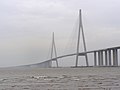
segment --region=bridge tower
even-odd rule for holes
[[[54,35],[54,31],[52,37],[52,41],[51,54],[51,59],[53,62],[52,58],[53,60],[53,54],[54,54],[56,59],[53,61],[56,61],[56,66],[58,67],[57,54],[55,42]]]
[[[88,50],[86,48],[85,36],[84,36],[83,25],[82,25],[82,14],[81,14],[81,9],[79,10],[79,31],[78,31],[78,40],[77,41],[76,65],[75,65],[76,68],[78,66],[78,59],[80,55],[79,55],[79,46],[80,46],[80,33],[82,34],[82,39],[83,39],[83,46],[84,46],[84,49],[83,49],[85,53],[84,55],[86,60],[86,66],[89,66],[89,64],[88,64],[88,57],[87,57],[87,54],[86,51]],[[81,33],[82,32],[82,33]]]

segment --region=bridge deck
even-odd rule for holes
[[[102,49],[95,50],[84,52],[80,52],[79,55],[82,56],[88,53],[92,53],[102,51],[111,50],[116,49],[120,49],[120,46],[116,47],[114,47]],[[60,56],[59,56],[56,58],[51,59],[44,61],[40,63],[34,64],[30,64],[33,65],[39,65],[39,64],[51,61],[55,61],[54,60],[62,58],[71,56],[75,56],[77,54],[75,53],[71,54],[68,54]]]

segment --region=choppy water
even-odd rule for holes
[[[120,90],[120,67],[99,67],[101,68],[95,67],[90,67],[86,68],[45,68],[47,69],[41,68],[16,68],[0,69],[0,90]]]

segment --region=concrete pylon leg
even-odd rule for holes
[[[116,54],[115,49],[111,50],[113,51],[113,66],[116,66]]]
[[[101,66],[103,66],[103,51],[100,51],[101,55],[100,53],[101,61]]]
[[[118,66],[118,54],[117,49],[113,49],[113,64],[114,66]]]
[[[105,50],[105,66],[108,66],[108,59],[107,50]]]
[[[111,63],[111,50],[108,50],[109,60],[109,66],[113,65]]]
[[[118,66],[118,51],[119,50],[115,49],[116,55],[116,66]]]
[[[48,67],[51,68],[52,66],[52,61],[48,61],[47,64],[48,62]]]
[[[97,61],[96,52],[94,52],[94,66],[97,66]]]
[[[101,58],[100,55],[101,57],[100,53],[101,54],[99,50],[98,53],[98,66],[101,66]]]
[[[58,69],[58,62],[56,58],[56,65]]]

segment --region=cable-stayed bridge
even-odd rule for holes
[[[78,61],[80,56],[84,56],[85,57],[86,65],[86,66],[90,66],[89,64],[90,60],[89,62],[90,59],[88,58],[88,54],[92,54],[94,58],[93,57],[94,65],[92,66],[119,66],[118,63],[119,52],[118,51],[120,48],[120,46],[116,47],[111,47],[102,49],[87,51],[86,46],[85,37],[83,29],[82,20],[81,10],[79,10],[79,26],[77,42],[76,49],[76,53],[67,54],[65,55],[57,56],[57,54],[55,42],[54,37],[54,32],[53,35],[52,41],[51,54],[51,58],[43,62],[35,64],[27,65],[25,66],[37,67],[35,66],[40,67],[48,67],[46,68],[52,67],[52,62],[56,61],[54,62],[56,62],[56,67],[59,67],[59,63],[58,61],[62,58],[73,56],[76,56],[75,64],[74,67],[78,67]],[[80,42],[80,34],[82,35],[83,43],[83,50],[85,51],[81,52],[79,51],[80,47],[79,47],[81,43]],[[55,54],[55,56],[53,59],[53,54]]]

